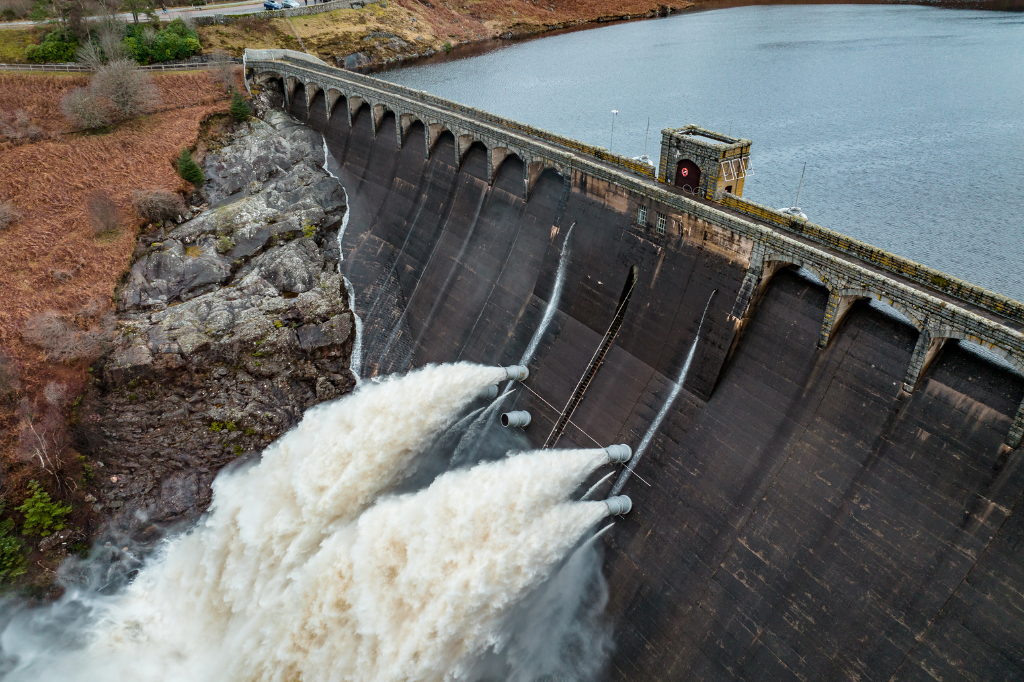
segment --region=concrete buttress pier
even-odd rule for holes
[[[638,444],[668,396],[697,332],[704,305],[713,296],[688,380],[625,489],[635,506],[607,535],[606,565],[617,644],[606,677],[613,680],[1022,679],[1024,668],[1024,473],[1020,444],[1024,421],[1024,305],[743,197],[737,178],[748,168],[751,143],[690,127],[664,131],[660,171],[606,151],[408,88],[337,69],[286,51],[248,52],[245,60],[251,85],[281,87],[293,115],[323,133],[349,195],[350,218],[343,242],[344,265],[363,324],[363,374],[389,373],[432,362],[463,360],[496,365],[518,364],[552,297],[560,254],[569,248],[568,270],[556,313],[529,364],[528,386],[506,410],[527,410],[532,418],[524,433],[537,445]],[[676,182],[680,169],[700,171],[700,185],[689,189]],[[981,345],[1002,359],[998,365],[967,349]]]

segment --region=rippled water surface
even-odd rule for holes
[[[380,76],[633,156],[643,153],[648,116],[651,132],[646,151],[657,159],[661,129],[692,123],[751,140],[755,173],[746,184],[743,196],[778,207],[793,204],[802,166],[808,164],[800,204],[811,220],[1022,300],[1024,288],[1024,15],[902,6],[830,5],[746,7],[687,14],[560,35],[517,44],[477,57],[392,71]],[[611,109],[617,109],[613,142]]]

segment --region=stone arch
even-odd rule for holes
[[[428,158],[437,153],[439,146],[443,143],[450,144],[454,157],[452,160],[453,165],[459,165],[458,157],[457,142],[454,134],[446,128],[442,127],[435,133],[431,141],[431,134],[432,130],[436,124],[431,124],[427,129],[427,144]]]
[[[940,339],[947,340],[952,339],[975,344],[1000,357],[1024,376],[1024,358],[1019,357],[1009,350],[982,338],[966,332],[945,327],[940,329],[931,329],[930,333],[933,339]]]
[[[829,299],[819,337],[818,347],[822,349],[826,348],[830,340],[839,329],[855,303],[859,300],[876,300],[891,307],[905,317],[920,332],[925,328],[925,320],[917,313],[900,302],[878,292],[858,287],[841,289],[826,280],[826,285],[829,289]]]
[[[488,181],[492,186],[495,181],[500,168],[507,158],[511,156],[517,158],[525,167],[525,162],[520,154],[506,147],[496,146],[492,146],[487,149],[488,161]]]
[[[329,99],[328,108],[329,106],[328,117],[329,121],[337,115],[343,115],[347,122],[350,118],[348,115],[348,99],[344,94],[334,89],[333,97],[330,96],[331,91],[328,91]]]
[[[370,109],[369,103],[364,98],[357,94],[351,94],[347,96],[347,109],[349,120],[349,127],[354,127],[356,120],[364,108],[368,110]]]
[[[290,95],[290,101],[288,104],[288,111],[298,120],[302,122],[306,122],[308,118],[308,105],[305,84],[300,81],[296,81]]]
[[[540,159],[528,163],[524,163],[525,187],[525,194],[524,198],[528,201],[534,190],[541,178],[546,172],[550,172],[559,176],[564,183],[565,178],[565,174],[561,166],[547,159]]]
[[[460,132],[456,137],[458,157],[458,167],[461,168],[473,145],[478,144],[487,152],[489,151],[486,144],[475,135],[471,133]],[[488,159],[491,157],[488,153]]]
[[[304,88],[306,97],[307,111],[310,107],[313,100],[318,93],[323,91],[323,87],[316,81],[308,81],[304,83]]]
[[[905,304],[882,293],[860,288],[850,288],[837,291],[836,294],[841,297],[851,297],[856,300],[863,299],[873,299],[892,308],[903,316],[919,331],[925,328],[926,322],[924,318],[916,311],[906,306]]]
[[[376,129],[374,132],[375,136],[385,130],[389,124],[393,127],[397,148],[400,149],[400,142],[401,138],[400,127],[398,124],[397,116],[394,111],[385,107],[379,118],[375,118]]]
[[[372,113],[372,133],[375,138],[381,127],[384,117],[389,111],[393,114],[394,112],[389,109],[386,104],[375,102],[370,102],[370,109]]]
[[[426,152],[427,158],[431,157],[433,151],[442,135],[446,133],[452,137],[454,145],[455,139],[455,134],[446,126],[441,122],[431,122],[423,121],[427,132],[426,139]]]
[[[400,150],[402,148],[413,126],[418,123],[425,128],[425,125],[418,115],[414,113],[396,113],[397,124],[398,144]]]
[[[334,114],[335,106],[339,100],[345,99],[345,95],[339,90],[335,88],[327,88],[325,91],[325,101],[326,111],[328,122]]]
[[[831,291],[834,287],[829,277],[815,264],[794,256],[772,253],[767,253],[762,257],[761,269],[762,291],[770,283],[770,279],[778,272],[783,269],[789,267],[805,268],[817,277],[825,287]]]
[[[284,79],[285,106],[290,107],[294,97],[295,92],[301,83],[295,76],[286,76]]]
[[[283,93],[284,78],[280,73],[273,71],[263,71],[255,73],[252,79],[253,83],[258,84],[263,84],[275,80],[280,82]]]
[[[314,130],[321,133],[325,133],[329,124],[328,111],[325,103],[325,91],[322,89],[317,89],[313,95],[307,95],[308,104],[306,122],[309,127]]]

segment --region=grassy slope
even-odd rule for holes
[[[417,0],[391,0],[356,10],[341,10],[287,20],[245,20],[226,26],[199,27],[200,36],[205,50],[222,50],[240,56],[245,47],[259,48],[274,47],[300,49],[296,33],[307,51],[328,61],[360,51],[377,61],[441,50],[447,42],[453,45],[498,37],[510,33],[519,36],[582,23],[653,15],[666,6],[681,8],[692,6],[688,1],[666,4],[650,0],[542,0],[541,5],[529,0],[458,0],[431,2],[429,6]],[[393,35],[375,37],[372,33],[387,33]]]
[[[25,63],[24,52],[27,46],[41,43],[46,33],[45,29],[35,27],[22,29],[0,29],[0,63],[10,64]]]

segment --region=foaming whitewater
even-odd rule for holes
[[[610,509],[604,502],[574,502],[569,499],[589,474],[610,461],[604,450],[528,452],[440,475],[427,487],[408,494],[388,493],[418,456],[456,423],[484,390],[507,376],[503,369],[462,363],[427,367],[410,374],[362,384],[352,395],[310,409],[298,426],[265,450],[259,463],[217,477],[210,514],[190,532],[169,540],[124,592],[108,597],[72,593],[63,599],[90,613],[72,631],[45,638],[28,625],[29,616],[16,616],[0,636],[4,656],[18,659],[9,680],[209,681],[220,680],[316,681],[473,680],[486,658],[501,650],[508,661],[533,658],[530,640],[516,639],[516,605],[550,587],[549,576],[566,576],[566,559]],[[603,586],[596,563],[583,562]]]
[[[361,318],[356,311],[354,289],[348,278],[342,275],[348,298],[349,308],[353,316],[355,332],[355,336],[350,361],[350,369],[358,386],[361,380],[361,373],[363,337],[363,324]],[[338,182],[345,196],[346,207],[338,233],[337,240],[339,255],[338,270],[341,274],[341,266],[344,259],[343,244],[343,239],[349,222],[351,210],[347,191],[339,178],[330,168],[331,157],[325,136],[322,135],[324,158],[322,169]]]

